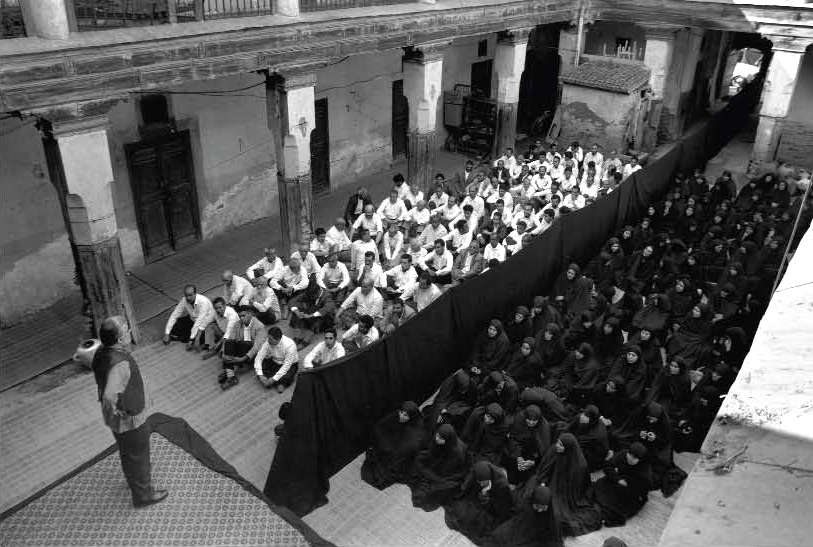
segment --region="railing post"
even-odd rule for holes
[[[203,21],[204,19],[203,0],[195,0],[194,4],[195,8],[195,21]]]

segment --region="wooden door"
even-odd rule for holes
[[[403,93],[403,80],[397,80],[392,83],[392,151],[394,160],[405,158],[407,145],[408,117],[409,109],[408,102]]]
[[[491,94],[492,72],[492,60],[489,59],[471,64],[471,90],[473,96],[478,97],[490,98]]]
[[[155,260],[198,241],[200,236],[197,209],[197,201],[191,155],[189,132],[185,131],[144,142],[133,143],[125,146],[138,226],[147,261]]]
[[[311,134],[311,176],[312,190],[314,194],[326,193],[329,189],[330,166],[329,155],[328,99],[324,98],[315,101],[315,127]]]

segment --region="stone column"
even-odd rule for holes
[[[758,162],[770,162],[775,159],[784,120],[788,112],[793,95],[801,61],[805,53],[804,44],[794,48],[793,44],[785,43],[776,37],[769,37],[774,43],[772,56],[763,88],[759,118],[752,155],[752,159]]]
[[[432,192],[435,173],[435,153],[437,148],[436,125],[439,104],[442,94],[443,51],[450,43],[449,41],[416,46],[405,56],[403,64],[404,82],[404,93],[409,105],[408,141],[407,146],[407,177],[409,184],[416,182],[424,192]]]
[[[89,303],[95,333],[107,316],[121,315],[127,318],[134,342],[138,342],[138,328],[127,283],[119,239],[112,192],[113,172],[106,130],[108,121],[105,115],[62,122],[51,122],[51,133],[57,144],[59,157],[57,169],[62,172],[62,181],[57,185],[66,195],[65,201],[69,225],[68,230],[72,241],[76,248],[77,267],[80,271],[79,278],[83,285],[83,292]]]
[[[524,70],[528,39],[532,27],[505,31],[499,35],[494,61],[494,65],[497,78],[497,103],[498,107],[497,120],[492,151],[492,157],[498,157],[506,147],[514,148],[516,139],[517,114],[521,76]]]
[[[312,230],[312,202],[310,148],[310,136],[315,126],[315,91],[316,75],[310,72],[269,76],[266,83],[268,124],[275,138],[275,159],[277,167],[279,202],[283,247],[287,253],[293,252],[301,240],[309,241]]]
[[[69,35],[69,23],[65,0],[21,0],[20,5],[28,36],[34,36],[47,39],[66,39]]]
[[[292,17],[298,17],[300,14],[299,0],[274,0],[274,14]]]
[[[668,26],[660,27],[644,26],[646,41],[644,55],[644,64],[651,70],[650,83],[653,94],[653,101],[663,100],[667,77],[671,65],[674,50],[676,29]]]

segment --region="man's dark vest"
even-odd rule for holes
[[[126,353],[111,347],[101,346],[96,352],[93,359],[92,366],[98,389],[99,400],[101,401],[107,382],[109,372],[113,365],[125,360],[129,362],[130,378],[124,391],[120,396],[116,405],[118,409],[130,415],[136,415],[143,411],[145,406],[144,384],[138,367],[132,357]]]

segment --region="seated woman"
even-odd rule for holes
[[[673,428],[674,448],[675,452],[699,452],[702,444],[716,416],[721,404],[720,393],[715,387],[709,385],[696,389],[692,400],[685,414]]]
[[[629,417],[632,406],[626,394],[624,377],[618,376],[611,376],[607,381],[598,385],[593,395],[593,402],[599,411],[601,420],[610,433],[621,427]]]
[[[646,449],[640,442],[635,442],[627,449],[620,451],[604,464],[604,477],[600,478],[593,486],[594,499],[601,509],[604,525],[610,527],[624,525],[627,520],[639,512],[648,499],[648,493],[651,488],[651,474],[649,465],[646,460]]]
[[[599,369],[599,362],[595,359],[593,348],[590,344],[585,342],[580,345],[573,353],[573,358],[571,384],[568,399],[569,402],[579,408],[583,407],[589,403],[593,392],[598,381]]]
[[[505,331],[513,349],[517,347],[523,339],[532,335],[532,324],[530,316],[530,310],[525,306],[520,306],[516,309],[514,317],[505,327]]]
[[[600,469],[604,465],[609,449],[609,442],[608,433],[604,424],[600,419],[599,409],[593,405],[588,405],[582,412],[577,415],[566,430],[576,437],[591,471]]]
[[[411,400],[403,403],[399,409],[387,415],[375,425],[372,436],[361,471],[362,480],[379,489],[383,489],[397,482],[404,482],[408,477],[416,455],[428,445],[429,435],[425,427],[418,405]]]
[[[505,362],[509,356],[510,342],[504,331],[501,321],[497,319],[492,319],[484,331],[474,343],[474,347],[468,361],[468,367],[473,377],[478,381],[492,371],[503,369]]]
[[[519,347],[513,354],[509,360],[505,372],[506,375],[513,379],[517,386],[519,393],[526,387],[541,385],[543,378],[543,365],[541,359],[534,350],[535,342],[534,338],[528,337],[523,340]]]
[[[544,329],[536,334],[535,341],[535,350],[540,357],[545,368],[558,366],[564,359],[567,355],[567,351],[562,340],[560,327],[555,323],[549,323]]]
[[[711,311],[708,305],[704,303],[699,303],[692,308],[680,322],[673,325],[671,334],[666,343],[666,350],[669,355],[683,357],[690,367],[694,368],[696,364],[701,363],[710,352],[710,346],[708,342],[712,333],[712,322]]]
[[[449,528],[459,531],[475,543],[480,544],[500,524],[506,521],[511,515],[513,505],[512,494],[503,469],[483,460],[476,462],[464,483],[459,498],[445,508],[445,521]]]
[[[491,403],[484,407],[479,407],[474,410],[468,420],[462,432],[461,437],[467,444],[469,451],[475,460],[483,459],[498,465],[501,463],[507,440],[508,429],[503,408],[497,403]]]
[[[601,528],[601,510],[586,497],[591,484],[589,468],[577,440],[571,433],[563,433],[543,457],[539,467],[534,475],[519,492],[519,500],[526,500],[531,497],[535,488],[541,484],[545,484],[551,489],[554,514],[560,521],[561,533],[565,536],[579,536]]]
[[[646,329],[640,329],[639,331],[629,336],[628,343],[630,345],[638,346],[641,351],[641,358],[647,365],[647,383],[651,383],[664,366],[665,362],[666,354],[660,341],[657,337],[654,337],[650,331]]]
[[[638,404],[642,402],[646,386],[648,367],[641,358],[641,351],[639,347],[632,345],[625,348],[615,362],[609,373],[610,377],[619,376],[624,379],[624,386],[626,394],[631,403]]]
[[[658,373],[647,396],[647,403],[655,401],[660,405],[673,421],[683,415],[687,409],[692,399],[691,379],[686,361],[678,355],[668,360],[668,365]]]
[[[670,419],[659,403],[652,402],[632,415],[616,436],[619,448],[627,448],[634,442],[640,442],[647,450],[647,460],[652,470],[652,489],[660,489],[666,498],[678,489],[686,477],[686,473],[674,464],[672,440],[672,431]]]
[[[486,406],[491,403],[496,403],[500,405],[505,413],[509,415],[513,414],[518,404],[519,391],[517,386],[513,379],[505,375],[499,371],[493,371],[483,380],[478,389],[478,401],[477,406]]]
[[[593,348],[595,358],[599,364],[599,377],[606,377],[613,362],[624,343],[623,335],[621,331],[619,318],[612,316],[606,319],[601,326],[601,328],[591,344]]]
[[[411,476],[408,482],[412,490],[412,505],[428,511],[432,511],[444,504],[451,501],[458,492],[469,468],[469,459],[466,444],[460,440],[452,426],[448,424],[442,424],[437,430],[429,448],[424,450],[417,456]]]
[[[507,452],[503,461],[504,465],[507,470],[509,483],[516,485],[524,483],[533,473],[537,465],[550,446],[551,442],[551,434],[549,422],[542,416],[540,408],[534,404],[530,404],[516,415],[509,431]]]
[[[520,406],[524,407],[530,404],[534,404],[538,406],[546,420],[550,423],[568,421],[569,415],[564,404],[553,392],[541,387],[534,387],[532,388],[527,388],[520,393]]]
[[[442,383],[432,403],[423,409],[423,415],[427,429],[432,433],[440,424],[449,423],[459,430],[463,426],[476,405],[478,396],[477,386],[465,370],[458,370]]]
[[[564,547],[560,526],[557,520],[552,507],[552,494],[550,488],[541,485],[535,487],[529,499],[520,504],[515,515],[495,529],[493,533],[483,544],[488,547]]]

